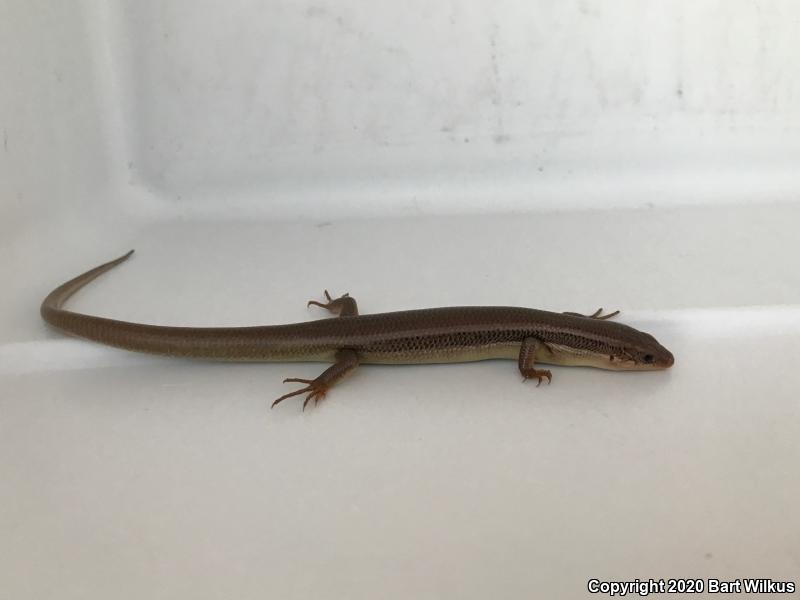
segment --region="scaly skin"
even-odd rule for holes
[[[131,253],[95,268],[63,284],[51,292],[42,303],[41,314],[45,321],[69,334],[123,349],[162,355],[216,360],[270,362],[307,361],[335,362],[334,366],[313,381],[304,381],[309,387],[279,399],[306,392],[316,401],[339,379],[361,363],[404,364],[463,362],[498,358],[519,360],[519,367],[525,378],[551,378],[550,371],[535,370],[534,363],[589,366],[618,370],[654,370],[668,368],[673,364],[673,355],[650,335],[619,323],[609,321],[599,315],[585,316],[514,307],[450,307],[358,315],[356,301],[347,295],[326,303],[310,302],[340,314],[339,318],[284,325],[212,328],[158,326],[134,323],[76,313],[61,308],[65,301],[86,284],[130,257]]]

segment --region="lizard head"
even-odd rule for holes
[[[671,352],[663,346],[651,335],[620,323],[604,321],[592,321],[590,331],[584,330],[581,335],[566,334],[559,339],[546,342],[549,353],[547,362],[558,364],[593,367],[610,370],[626,371],[661,370],[671,367],[675,361]],[[579,322],[585,329],[586,321]]]
[[[674,358],[671,352],[663,346],[651,335],[634,329],[636,335],[625,335],[624,341],[608,346],[608,356],[602,358],[606,364],[602,368],[617,370],[662,370],[671,367],[674,363]]]

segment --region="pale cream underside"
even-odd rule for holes
[[[494,359],[518,360],[521,343],[513,342],[470,348],[455,348],[434,351],[424,354],[418,352],[400,353],[381,353],[365,352],[360,354],[361,364],[433,364],[471,362]],[[536,351],[535,364],[550,364],[568,366],[586,366],[614,370],[627,370],[638,369],[632,361],[611,361],[608,355],[577,350],[565,346],[550,344],[552,351],[543,346]],[[333,352],[317,356],[296,357],[295,360],[330,362],[335,360]]]

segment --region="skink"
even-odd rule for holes
[[[266,362],[313,361],[334,363],[315,379],[290,378],[283,381],[303,384],[301,388],[284,395],[273,402],[272,407],[290,397],[305,394],[303,410],[310,401],[318,402],[332,386],[362,363],[401,364],[464,362],[491,359],[516,359],[523,379],[552,380],[551,371],[534,367],[539,363],[593,367],[615,370],[662,370],[674,365],[673,355],[650,335],[620,323],[609,321],[617,312],[602,316],[602,309],[589,316],[572,313],[558,313],[527,308],[474,306],[437,308],[359,315],[355,299],[347,294],[333,300],[326,290],[326,302],[309,301],[336,314],[338,318],[284,325],[207,328],[160,326],[128,322],[77,313],[61,308],[66,300],[92,280],[128,259],[131,251],[121,257],[90,270],[56,288],[43,301],[40,313],[47,323],[69,334],[123,349],[170,356],[233,361],[261,361]]]

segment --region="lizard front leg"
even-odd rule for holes
[[[547,378],[548,384],[552,381],[552,376],[549,370],[534,369],[536,352],[540,348],[545,344],[536,338],[528,337],[523,340],[520,350],[518,361],[518,367],[520,372],[525,380],[534,378],[538,380],[537,387],[541,384],[543,378]]]

